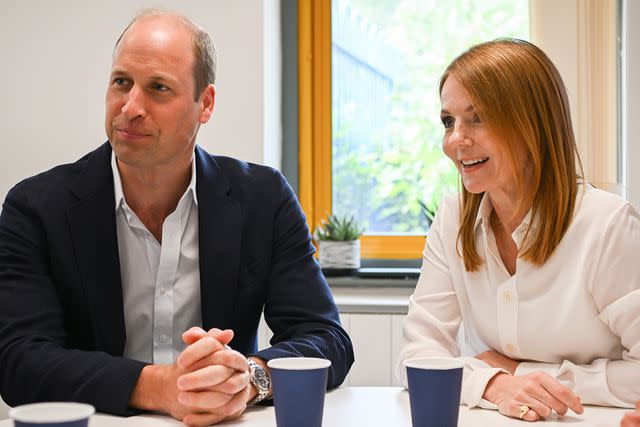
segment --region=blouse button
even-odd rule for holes
[[[515,347],[511,344],[510,343],[506,345],[506,350],[511,353],[513,353],[515,349]]]
[[[504,295],[504,300],[507,302],[511,302],[512,298],[512,293],[509,291],[505,291],[503,295]]]

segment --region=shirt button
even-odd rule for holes
[[[159,291],[161,295],[167,294],[166,293],[166,289],[164,288],[160,288],[160,290]]]
[[[165,343],[168,339],[168,336],[163,334],[162,336],[161,334],[159,338],[161,343]]]
[[[505,291],[503,295],[506,302],[511,302],[512,298],[512,293],[509,291]]]
[[[512,353],[516,350],[515,349],[514,345],[513,345],[509,343],[509,344],[506,345],[506,350],[511,353]]]

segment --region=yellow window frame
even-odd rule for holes
[[[331,0],[299,0],[298,5],[298,62],[299,98],[299,199],[311,230],[332,211],[332,146],[331,129],[332,123],[331,98]],[[425,243],[425,236],[411,235],[371,235],[367,234],[361,237],[361,256],[366,259],[420,259]]]

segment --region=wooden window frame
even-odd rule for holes
[[[299,0],[298,5],[298,32],[299,114],[299,198],[311,231],[328,214],[332,212],[332,145],[331,130],[332,122],[331,97],[331,0]],[[415,235],[367,235],[361,236],[361,254],[364,259],[420,259],[425,243],[425,236]]]

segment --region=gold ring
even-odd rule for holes
[[[520,409],[519,418],[522,419],[523,419],[526,414],[530,411],[530,408],[526,405],[521,405],[519,409]]]

